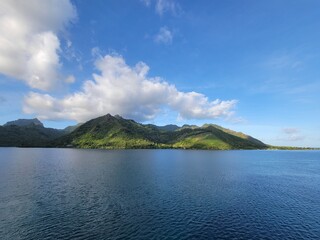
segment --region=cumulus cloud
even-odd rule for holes
[[[172,43],[173,37],[173,35],[170,30],[166,27],[161,27],[157,35],[155,35],[154,40],[157,43],[169,44]]]
[[[160,111],[164,108],[169,108],[177,112],[180,118],[189,119],[212,119],[220,117],[229,117],[233,114],[232,110],[238,101],[234,100],[224,101],[218,100],[210,101],[205,95],[195,92],[184,92],[178,91],[176,87],[158,77],[148,77],[147,75],[149,68],[145,63],[141,62],[132,67],[128,66],[125,61],[121,56],[115,56],[107,55],[98,59],[95,63],[95,67],[101,73],[97,74],[93,74],[93,80],[89,80],[85,81],[80,91],[74,93],[61,98],[56,98],[50,95],[32,92],[24,98],[24,112],[30,114],[35,114],[42,119],[68,119],[82,122],[108,113],[121,115],[127,118],[132,118],[139,121],[143,121],[155,118]]]
[[[283,138],[282,136],[282,140],[297,141],[302,140],[306,137],[301,134],[299,129],[295,128],[284,128],[283,130],[282,128],[282,132],[284,136]]]
[[[22,0],[2,0],[0,3],[0,73],[24,81],[31,87],[43,90],[47,90],[54,86],[59,78],[59,69],[61,65],[59,60],[60,42],[56,34],[63,29],[69,21],[75,18],[76,14],[74,7],[69,0],[30,0],[26,1]]]

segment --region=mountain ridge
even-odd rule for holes
[[[150,124],[142,124],[130,119],[125,119],[120,116],[113,116],[109,114],[90,120],[80,126],[72,132],[57,139],[51,143],[51,147],[66,147],[89,148],[119,149],[134,148],[167,148],[190,149],[218,149],[222,150],[233,149],[264,149],[268,146],[257,139],[250,136],[232,131],[228,132],[222,127],[218,128],[213,125],[209,125],[204,127],[192,126],[185,126],[179,127],[175,125],[158,126]]]
[[[14,126],[12,125],[19,126],[24,126],[33,125],[40,126],[44,127],[43,123],[36,118],[32,118],[34,119],[19,119],[12,121],[10,121],[6,123],[3,125],[4,127],[9,126]]]
[[[20,125],[11,124],[0,126],[0,146],[3,147],[43,147],[48,146],[51,141],[65,134],[64,133],[63,130],[59,130],[51,128],[46,128],[42,125],[31,123],[27,125],[18,126]]]
[[[151,124],[142,124],[130,119],[125,119],[118,115],[107,114],[82,123],[62,129],[46,128],[37,118],[31,119],[19,119],[14,121],[10,121],[0,127],[0,147],[60,147],[112,149],[151,148],[157,149],[161,148],[176,149],[207,149],[218,150],[241,149],[260,149],[283,150],[301,150],[320,149],[318,148],[309,148],[278,146],[274,146],[268,145],[251,136],[225,128],[215,124],[205,124],[201,126],[189,125],[178,126],[173,124],[169,124],[164,126],[159,126]]]

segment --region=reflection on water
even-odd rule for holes
[[[174,239],[206,239],[210,238],[227,239],[237,238],[250,239],[295,239],[320,238],[320,151],[205,151],[161,150],[114,150],[36,149],[0,148],[0,239]]]

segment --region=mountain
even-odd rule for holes
[[[157,140],[162,132],[154,125],[143,125],[131,120],[126,120],[119,116],[113,116],[107,113],[107,115],[90,120],[80,126],[72,132],[52,142],[51,146],[58,147],[66,147],[71,146],[83,148],[150,148],[155,145],[156,138]]]
[[[31,147],[65,147],[88,148],[118,149],[133,148],[167,148],[190,149],[266,149],[268,146],[253,137],[212,124],[206,124],[201,127],[194,125],[185,125],[181,127],[174,125],[158,126],[150,124],[141,124],[131,120],[125,119],[118,115],[114,116],[107,114],[107,115],[93,119],[88,122],[68,127],[62,130],[50,128],[45,128],[41,122],[37,119],[20,119],[8,122],[0,127],[0,146]]]
[[[166,131],[174,131],[179,129],[180,127],[176,125],[170,124],[169,125],[161,126],[156,126],[159,130]]]
[[[141,124],[134,121],[125,119],[120,116],[113,116],[107,113],[107,115],[93,119],[85,123],[78,127],[72,132],[61,137],[51,142],[49,146],[56,147],[98,148],[111,149],[138,148],[170,148],[193,149],[264,149],[269,146],[250,136],[214,125],[208,124],[201,127],[193,125],[185,125],[181,128],[174,125],[169,125],[161,127],[149,124],[147,125]]]
[[[16,125],[14,126],[27,126],[31,125],[44,127],[43,126],[43,124],[36,118],[32,119],[19,119],[14,121],[10,121],[3,125],[4,127]]]
[[[73,126],[69,126],[63,129],[63,130],[66,134],[69,133],[73,132],[74,130],[83,124],[84,123],[78,123],[78,124]]]
[[[49,128],[45,128],[41,122],[37,119],[19,119],[17,120],[8,122],[2,126],[0,126],[0,146],[13,147],[41,147],[46,146],[53,140],[65,134],[65,131]]]

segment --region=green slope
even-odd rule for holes
[[[45,128],[41,125],[30,124],[21,126],[10,124],[5,126],[0,126],[0,146],[3,147],[41,147],[46,146],[53,140],[63,135],[64,132],[60,130],[49,128]]]
[[[157,132],[154,128],[146,127],[131,120],[126,120],[118,116],[114,117],[108,114],[108,115],[93,119],[80,126],[71,133],[58,139],[51,144],[54,146],[61,146],[63,147],[71,145],[76,147],[87,148],[143,148],[152,147],[154,144],[153,138]]]
[[[61,137],[51,143],[51,147],[67,147],[90,148],[118,149],[129,148],[172,148],[195,149],[263,149],[268,147],[258,140],[244,134],[225,129],[215,125],[206,125],[202,127],[192,126],[185,126],[181,128],[177,127],[158,127],[154,125],[146,125],[140,124],[132,120],[127,120],[119,116],[113,116],[107,113],[107,115],[88,121],[77,128],[71,133]]]

